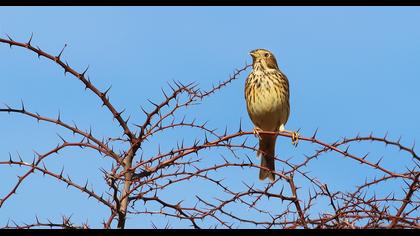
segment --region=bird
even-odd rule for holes
[[[253,133],[259,138],[259,147],[256,155],[261,158],[261,162],[260,166],[265,168],[260,168],[259,179],[264,180],[268,177],[271,181],[275,181],[275,174],[271,171],[275,171],[275,164],[274,160],[275,152],[275,147],[277,135],[265,134],[260,134],[261,131],[284,132],[290,132],[292,135],[292,143],[296,145],[298,138],[298,133],[285,130],[285,125],[288,120],[290,112],[289,93],[289,81],[285,74],[279,69],[276,58],[273,53],[266,49],[255,49],[250,52],[253,61],[252,65],[252,69],[245,82],[245,96],[247,111],[251,120],[254,125]]]

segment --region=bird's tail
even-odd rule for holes
[[[277,136],[271,135],[266,135],[260,134],[261,138],[259,142],[259,149],[257,153],[258,156],[261,157],[261,166],[269,169],[274,171],[275,169],[274,155],[275,153],[275,145]],[[267,177],[272,181],[276,180],[275,179],[275,174],[267,170],[261,169],[260,170],[259,175],[259,179],[262,180],[266,179]]]

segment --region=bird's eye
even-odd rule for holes
[[[265,57],[269,57],[270,56],[269,53],[265,53],[264,55]]]

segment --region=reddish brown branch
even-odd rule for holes
[[[0,43],[9,44],[11,48],[11,46],[16,46],[20,47],[25,48],[35,53],[40,57],[44,57],[56,63],[63,69],[65,73],[70,73],[81,81],[85,86],[87,88],[100,98],[103,103],[113,115],[113,116],[119,123],[119,124],[123,129],[125,134],[134,142],[134,136],[128,126],[126,121],[120,116],[122,112],[118,112],[110,102],[108,96],[107,98],[107,93],[109,90],[102,92],[93,85],[90,80],[85,77],[85,73],[87,72],[87,68],[84,72],[80,73],[75,70],[66,63],[63,62],[60,57],[61,53],[57,56],[52,55],[47,53],[39,48],[40,47],[36,48],[31,45],[31,40],[27,43],[23,43],[12,40],[11,38],[7,39],[0,38]]]
[[[19,177],[17,182],[8,194],[4,198],[0,199],[0,208],[4,204],[6,200],[16,193],[17,189],[28,176],[33,173],[37,170],[41,172],[45,175],[46,174],[55,178],[65,183],[69,186],[75,187],[83,192],[96,199],[100,202],[112,209],[114,207],[109,202],[103,199],[103,198],[92,191],[87,189],[87,186],[82,186],[75,183],[69,178],[65,178],[63,175],[63,171],[59,174],[54,173],[46,169],[45,164],[43,168],[38,166],[43,160],[50,155],[58,152],[58,151],[67,147],[77,146],[78,147],[86,147],[95,148],[92,144],[79,143],[65,143],[58,146],[52,150],[43,155],[39,155],[38,159],[32,163],[27,163],[21,160],[17,161],[11,159],[8,161],[4,161],[0,162],[0,165],[14,165],[25,166],[30,167],[30,170],[25,173],[24,175]]]
[[[164,98],[158,103],[148,101],[154,106],[150,112],[143,111],[147,117],[136,126],[141,129],[138,134],[131,131],[127,122],[111,103],[108,96],[109,89],[103,92],[96,88],[85,75],[86,71],[79,73],[61,60],[62,50],[57,57],[31,45],[32,36],[28,43],[20,43],[10,39],[0,39],[0,43],[25,48],[52,61],[81,81],[84,86],[95,94],[113,115],[123,130],[123,135],[113,138],[107,137],[101,140],[95,137],[91,131],[82,131],[75,125],[70,125],[62,121],[59,114],[57,120],[26,111],[22,102],[22,109],[12,108],[6,105],[0,112],[17,113],[42,121],[55,124],[83,137],[82,141],[71,143],[60,137],[64,143],[47,153],[40,155],[31,163],[27,163],[22,160],[1,161],[0,165],[20,166],[29,168],[0,202],[0,206],[13,195],[24,180],[33,172],[39,171],[81,191],[109,208],[110,216],[103,224],[104,228],[111,228],[115,219],[118,228],[124,228],[128,214],[154,214],[189,221],[194,228],[200,228],[210,220],[218,226],[228,228],[236,227],[235,222],[247,226],[273,228],[419,228],[418,222],[420,218],[417,213],[420,203],[416,197],[419,176],[418,165],[419,156],[414,149],[414,145],[410,148],[397,141],[391,141],[386,136],[381,138],[371,135],[364,137],[345,138],[330,144],[316,138],[316,133],[311,137],[299,136],[300,142],[312,143],[314,147],[319,147],[312,156],[304,156],[303,161],[296,163],[290,159],[275,158],[284,169],[273,171],[278,177],[275,181],[267,184],[254,182],[248,183],[238,176],[239,184],[232,184],[233,179],[225,180],[218,173],[229,171],[233,168],[264,169],[249,157],[249,153],[255,154],[257,147],[248,143],[253,132],[244,132],[240,126],[239,132],[218,134],[215,129],[209,128],[206,122],[200,125],[197,121],[186,122],[184,118],[178,119],[180,112],[208,97],[239,78],[242,72],[246,71],[250,65],[235,71],[233,75],[208,90],[201,90],[194,83],[184,84],[175,81],[169,85],[173,91],[169,93],[163,91]],[[104,193],[109,196],[108,201],[91,189],[75,183],[69,178],[48,170],[43,161],[48,156],[70,146],[88,147],[110,157],[113,166],[108,170],[102,170],[106,182],[110,189]],[[383,176],[365,182],[349,192],[333,191],[315,177],[308,174],[307,165],[316,160],[320,155],[330,151],[341,158],[348,158],[383,173]],[[380,163],[366,160],[367,155],[360,157],[350,153],[343,145],[363,141],[371,141],[396,147],[405,152],[411,154],[412,166],[406,167],[407,171],[391,170]],[[144,142],[154,142],[150,137],[164,133],[170,128],[185,129],[194,129],[204,133],[204,137],[201,141],[196,138],[192,144],[184,144],[184,139],[164,152],[159,149],[157,154],[142,150]],[[384,184],[389,180],[405,181],[409,187],[402,200],[392,194],[384,197],[371,196],[369,190],[380,184]],[[89,228],[87,224],[76,226],[63,216],[63,221],[58,223],[42,223],[37,218],[36,223],[11,226],[7,224],[5,228],[31,228],[48,227],[71,228]],[[196,205],[186,202],[171,203],[164,198],[172,191],[188,191],[195,195],[197,200]],[[205,181],[216,188],[206,194],[195,193],[196,189],[186,189],[188,181]],[[118,155],[107,145],[115,141],[125,147]],[[275,135],[292,138],[290,132],[260,132],[264,134]],[[328,204],[321,210],[316,210],[313,206],[320,202]],[[255,211],[252,216],[240,214],[242,209]],[[309,196],[305,198],[300,189],[304,187],[309,189]],[[145,203],[137,210],[135,203],[141,199]],[[227,151],[228,155],[213,155],[220,150]],[[262,201],[267,196],[270,206],[267,210],[264,206],[267,202]],[[205,150],[213,151],[211,157],[206,157]],[[229,207],[238,207],[240,211],[231,211]],[[147,209],[146,206],[151,205],[159,209]],[[256,219],[257,216],[265,219]],[[398,210],[391,211],[393,207]]]
[[[119,156],[116,154],[110,149],[104,143],[100,141],[91,134],[91,132],[85,132],[81,130],[76,127],[74,127],[63,122],[60,118],[56,119],[49,118],[45,117],[42,116],[37,113],[28,112],[22,106],[22,109],[15,109],[8,107],[6,108],[0,109],[0,112],[15,113],[19,113],[36,119],[39,121],[44,121],[58,125],[67,129],[74,133],[76,133],[90,140],[95,143],[100,147],[96,148],[99,152],[103,153],[120,163]]]
[[[411,199],[414,193],[419,187],[419,180],[420,172],[418,173],[417,173],[414,180],[411,185],[410,185],[406,195],[400,208],[399,208],[397,213],[393,219],[391,224],[390,224],[389,228],[394,228],[398,222],[400,218],[401,215],[407,206],[411,201]]]

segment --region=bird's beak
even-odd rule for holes
[[[256,58],[256,56],[257,56],[255,52],[251,51],[249,54],[252,56],[250,57]]]

